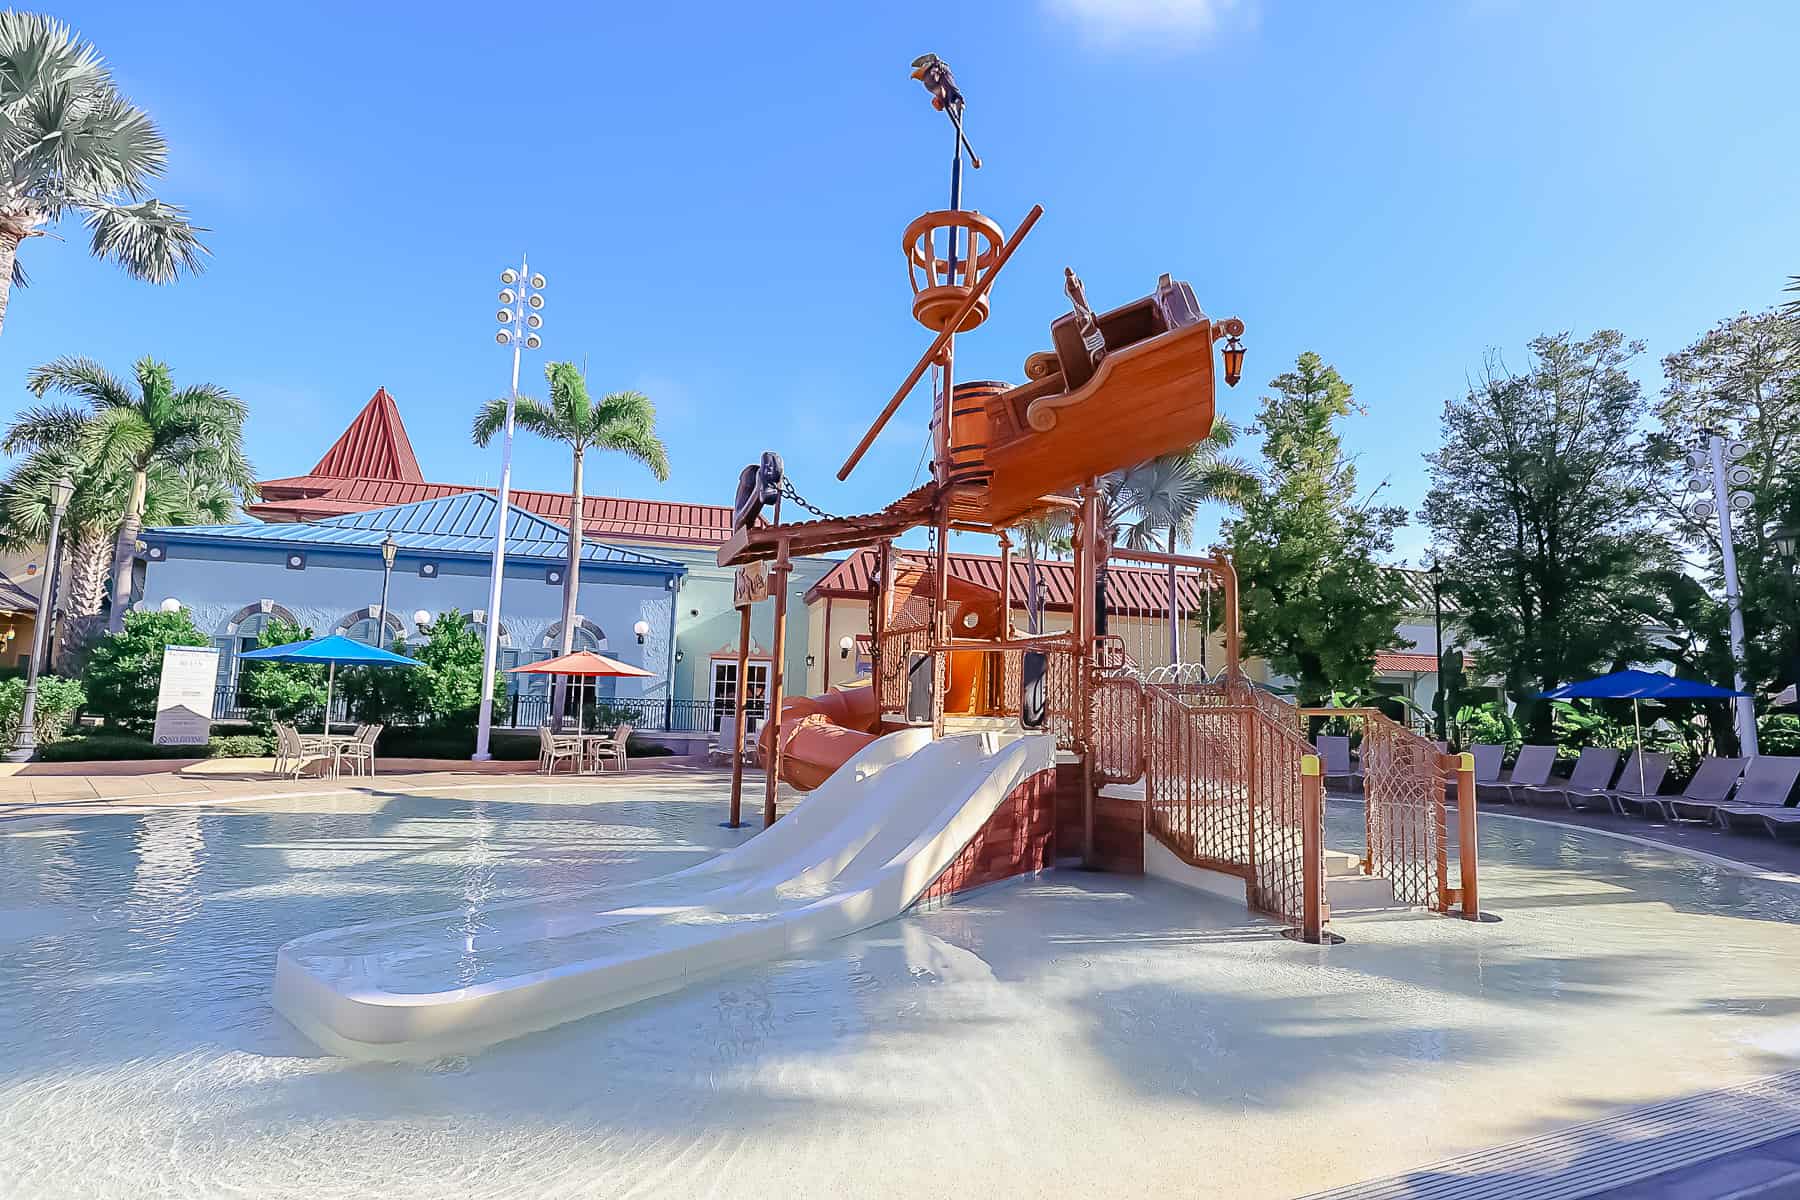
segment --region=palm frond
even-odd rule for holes
[[[35,406],[22,410],[0,440],[0,449],[9,454],[61,448],[73,448],[79,440],[89,419],[89,413],[69,406],[52,404]]]
[[[664,444],[652,429],[635,424],[620,424],[608,430],[606,434],[592,443],[593,447],[617,452],[647,467],[659,481],[666,481],[670,473],[670,464]]]
[[[90,251],[100,258],[113,260],[135,279],[157,284],[173,282],[183,270],[196,274],[204,270],[206,256],[210,252],[198,236],[208,230],[191,225],[183,208],[153,198],[126,205],[95,199],[80,204],[88,212],[84,222],[92,232]]]
[[[145,462],[156,445],[156,432],[139,411],[130,407],[105,408],[91,416],[81,432],[81,446],[83,457],[102,468],[133,469]]]
[[[85,400],[96,409],[111,407],[132,407],[137,399],[129,385],[108,371],[96,361],[82,356],[64,356],[34,368],[27,374],[26,387],[39,398],[51,392],[69,395]]]

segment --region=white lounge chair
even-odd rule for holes
[[[566,759],[570,762],[572,773],[578,773],[582,766],[582,743],[579,737],[553,735],[548,725],[539,725],[540,753],[538,772],[544,774],[554,774],[556,762]]]

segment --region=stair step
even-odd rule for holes
[[[1340,875],[1329,877],[1326,882],[1327,901],[1334,916],[1352,912],[1397,907],[1390,881],[1378,876]]]
[[[1327,849],[1323,854],[1327,876],[1333,878],[1352,876],[1358,876],[1362,874],[1359,856],[1346,852]]]

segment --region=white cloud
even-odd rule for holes
[[[1216,33],[1226,16],[1234,10],[1248,7],[1247,0],[1043,0],[1045,8],[1053,17],[1073,22],[1093,41],[1109,44],[1154,41],[1163,45],[1190,44]]]

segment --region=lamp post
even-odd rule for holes
[[[26,689],[23,697],[19,725],[15,745],[3,756],[7,762],[28,762],[35,756],[37,745],[35,725],[35,708],[42,662],[47,650],[51,615],[41,604],[28,666]],[[47,569],[42,595],[46,601],[51,598],[59,560],[59,542],[62,520],[73,492],[73,483],[65,476],[50,485],[52,509],[46,554]]]
[[[1441,586],[1443,571],[1441,563],[1434,555],[1433,562],[1427,573],[1431,581],[1434,613],[1434,649],[1437,663],[1434,693],[1434,706],[1436,736],[1439,741],[1447,741],[1447,732],[1443,632],[1441,596]]]
[[[512,348],[511,385],[507,400],[494,546],[492,559],[476,749],[472,757],[475,761],[488,761],[492,722],[492,697],[497,663],[506,531],[510,509],[510,468],[522,347],[535,350],[541,346],[541,336],[544,276],[529,273],[527,259],[523,258],[517,271],[509,268],[502,272],[495,342]]]
[[[380,604],[379,606],[376,647],[385,649],[385,625],[388,609],[389,584],[398,549],[397,543],[390,530],[381,544],[381,551],[384,567]]]
[[[1800,588],[1796,587],[1795,572],[1796,558],[1800,556],[1800,526],[1785,522],[1774,530],[1771,539],[1784,563],[1790,603],[1790,642],[1796,645],[1796,649],[1790,654],[1786,669],[1787,685],[1777,703],[1800,704]],[[1792,701],[1787,697],[1790,692],[1795,693]]]
[[[1687,460],[1695,473],[1688,486],[1704,494],[1690,506],[1694,516],[1704,521],[1716,518],[1720,542],[1722,571],[1729,613],[1729,632],[1734,671],[1734,690],[1747,693],[1746,676],[1745,631],[1732,528],[1732,512],[1747,513],[1755,501],[1745,488],[1752,480],[1751,470],[1739,461],[1749,450],[1744,441],[1727,441],[1719,432],[1709,430],[1706,448],[1691,452]],[[1747,694],[1733,700],[1740,755],[1755,757],[1758,751],[1754,698]]]

